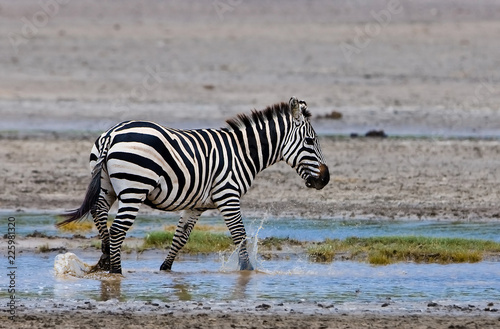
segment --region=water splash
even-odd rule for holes
[[[246,239],[249,256],[251,262],[254,266],[255,271],[259,273],[271,275],[319,275],[323,274],[316,269],[312,269],[307,258],[305,259],[299,255],[291,261],[286,261],[289,263],[294,263],[292,267],[285,269],[273,267],[274,262],[267,261],[259,257],[258,248],[259,234],[264,227],[264,223],[268,222],[271,217],[266,214],[263,218],[252,221],[249,226],[251,232]],[[225,272],[239,271],[239,263],[238,254],[239,248],[237,247],[232,251],[230,255],[226,258],[227,253],[220,253],[219,256],[220,262],[222,263],[220,271]]]
[[[87,279],[102,280],[113,280],[118,279],[122,277],[121,275],[112,274],[105,271],[100,270],[96,270],[96,265],[91,265],[87,263],[82,260],[74,253],[69,252],[64,254],[59,254],[55,257],[54,264],[54,273],[56,277],[63,278],[70,278],[70,277]]]
[[[255,270],[260,270],[262,266],[263,260],[259,260],[258,255],[258,235],[260,231],[263,227],[264,222],[268,220],[269,216],[264,216],[260,221],[259,225],[253,234],[247,236],[246,240],[247,249],[249,256],[250,261],[253,266]],[[238,245],[232,252],[226,260],[226,253],[219,253],[219,258],[221,262],[221,267],[220,271],[225,272],[230,272],[239,270],[239,259],[238,255],[239,247]]]
[[[64,254],[60,254],[55,257],[54,265],[54,269],[56,276],[71,276],[75,277],[82,278],[91,271],[93,266],[88,264],[84,262],[77,256],[73,253],[68,252]]]

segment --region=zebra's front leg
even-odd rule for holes
[[[169,252],[166,258],[162,264],[159,270],[170,271],[173,263],[177,254],[182,248],[186,243],[194,226],[202,212],[194,210],[186,210],[182,212],[181,217],[178,223]]]
[[[239,252],[238,257],[239,255],[239,269],[242,270],[254,270],[254,268],[250,261],[248,251],[246,245],[246,233],[239,244]],[[238,244],[238,243],[235,242],[235,244]]]
[[[245,229],[242,220],[240,209],[240,204],[239,199],[236,201],[228,201],[218,206],[218,208],[221,212],[224,218],[226,225],[230,232],[233,241],[235,245],[239,246],[239,250],[238,254],[239,258],[239,270],[255,270],[250,261],[249,256],[246,245],[246,240],[247,238]]]

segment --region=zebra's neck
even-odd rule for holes
[[[286,117],[277,116],[271,120],[261,120],[237,129],[232,129],[232,133],[235,139],[235,144],[238,151],[238,156],[239,164],[247,182],[247,188],[251,183],[258,173],[270,166],[282,160],[282,145],[289,128],[290,124]]]

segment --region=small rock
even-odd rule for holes
[[[321,116],[318,116],[319,119],[328,119],[337,120],[341,119],[343,115],[339,112],[334,110],[331,112]]]
[[[258,310],[266,310],[272,307],[270,306],[272,305],[267,304],[263,304],[265,303],[261,304],[255,307],[257,311]]]
[[[434,302],[431,302],[427,304],[427,307],[434,307],[438,306],[438,304]]]
[[[498,312],[498,309],[494,308],[493,308],[488,307],[484,309],[484,311],[491,312]]]
[[[334,306],[333,304],[325,305],[324,305],[320,303],[316,304],[318,305],[318,307],[323,308],[330,309],[328,308],[333,308]]]
[[[365,137],[372,137],[383,138],[387,137],[387,136],[383,130],[369,130],[365,135]]]
[[[26,235],[26,237],[31,238],[48,238],[48,237],[45,233],[37,231],[36,229],[34,232]]]

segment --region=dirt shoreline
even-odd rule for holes
[[[321,191],[307,189],[302,181],[291,168],[281,162],[265,170],[258,175],[251,189],[242,199],[242,217],[253,215],[309,218],[414,219],[462,220],[499,220],[500,212],[498,208],[500,173],[497,169],[500,155],[500,140],[466,139],[364,138],[347,138],[321,137],[320,142],[331,172],[331,182]],[[3,189],[0,193],[0,209],[15,211],[31,211],[36,210],[57,212],[78,207],[82,201],[89,180],[88,157],[94,138],[87,136],[73,139],[14,138],[2,140],[0,171],[3,172]],[[145,205],[140,211],[146,213],[153,211]]]

